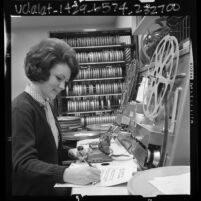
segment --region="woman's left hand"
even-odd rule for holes
[[[83,160],[87,158],[87,151],[85,148],[82,152],[82,155],[80,155],[79,150],[78,152],[77,148],[71,148],[73,149],[69,149],[68,154],[70,158],[77,159],[81,161],[85,161]]]

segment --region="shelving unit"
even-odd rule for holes
[[[80,65],[81,69],[76,79],[72,82],[66,85],[66,89],[57,96],[57,104],[59,116],[64,116],[68,115],[81,117],[83,126],[95,123],[109,123],[114,121],[115,115],[115,111],[119,108],[122,94],[122,90],[124,85],[124,81],[127,74],[127,67],[133,58],[135,48],[131,28],[121,28],[117,29],[107,30],[85,31],[85,30],[67,32],[63,31],[57,32],[50,32],[50,37],[58,38],[63,40],[75,49],[76,53],[76,57]]]

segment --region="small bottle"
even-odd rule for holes
[[[77,149],[78,153],[78,157],[80,161],[85,161],[83,160],[87,158],[87,152],[85,151],[83,146],[78,146]]]

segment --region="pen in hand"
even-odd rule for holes
[[[82,152],[84,148],[82,147],[84,146],[78,146],[77,149],[84,162],[86,162],[90,167],[94,167],[95,168],[90,162],[85,159],[85,157]],[[97,180],[96,178],[96,180],[91,182],[92,185],[96,185],[100,180],[100,179]]]

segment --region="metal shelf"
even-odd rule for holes
[[[114,110],[115,109],[109,109],[107,110],[102,110],[88,111],[83,111],[69,112],[66,113],[70,114],[75,114],[80,113],[81,114],[94,113],[99,113],[110,112]]]
[[[85,79],[73,80],[73,82],[77,82],[90,81],[95,81],[108,80],[120,80],[125,78],[123,77],[113,77],[109,78],[99,78]]]
[[[111,49],[115,49],[113,48],[117,49],[132,48],[134,48],[134,45],[128,44],[118,44],[120,45],[115,45],[99,46],[87,46],[77,47],[73,47],[77,52],[86,51],[84,52],[94,50]]]
[[[87,65],[101,65],[114,64],[124,64],[127,62],[123,61],[113,61],[109,62],[101,62],[87,63],[79,63],[80,66],[84,65],[82,66]]]
[[[118,95],[122,95],[122,93],[115,93],[111,94],[96,94],[86,95],[72,96],[61,96],[58,98],[67,98],[65,99],[74,98],[87,97],[92,97],[96,96],[94,97],[101,96],[111,96]]]
[[[91,36],[95,36],[102,35],[100,36],[109,35],[117,35],[124,36],[131,35],[131,28],[114,28],[112,29],[103,29],[89,30],[84,29],[72,31],[58,31],[50,32],[50,36],[53,37],[58,36],[60,38],[71,37],[75,38],[76,37],[85,37],[90,35]]]

